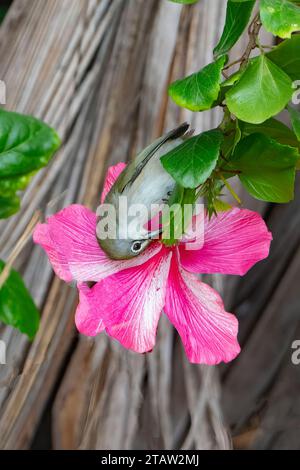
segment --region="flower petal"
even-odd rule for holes
[[[129,260],[111,260],[100,247],[96,238],[96,216],[93,212],[81,205],[71,205],[54,215],[49,217],[46,224],[40,224],[36,227],[33,235],[34,241],[42,246],[45,250],[56,274],[62,279],[68,282],[75,280],[79,282],[92,281],[98,281],[118,271],[142,264],[156,254],[161,248],[160,243],[152,243],[143,253],[136,257]]]
[[[79,294],[79,303],[76,310],[75,317],[75,323],[79,331],[84,332],[88,336],[94,336],[98,334],[105,329],[104,324],[102,319],[97,317],[94,313],[98,307],[95,303],[95,297],[92,290],[84,283],[78,284]]]
[[[172,260],[168,283],[165,307],[165,311],[168,317],[179,333],[183,342],[188,359],[193,363],[214,364],[220,363],[221,361],[228,362],[236,357],[241,350],[237,341],[238,321],[233,315],[225,311],[223,303],[221,298],[217,292],[209,286],[199,281],[192,275],[179,268],[175,255]]]
[[[54,249],[53,243],[50,237],[48,224],[37,224],[34,230],[33,234],[33,238],[34,242],[41,245],[46,252],[48,256],[50,262],[57,276],[62,279],[68,282],[72,281],[73,277],[68,267],[66,258],[63,253]]]
[[[142,353],[152,350],[154,346],[158,321],[164,305],[166,285],[172,253],[165,249],[141,266],[132,268],[116,273],[93,286],[87,299],[91,303],[89,308],[83,307],[80,311],[80,319],[76,322],[80,332],[84,334],[97,334],[97,331],[91,331],[90,325],[97,326],[102,320],[108,334],[119,341],[126,348]],[[81,314],[83,309],[91,318],[85,320]]]
[[[204,238],[204,243],[203,247],[197,250],[188,250],[187,245],[181,244],[180,249],[181,264],[187,270],[191,272],[204,273],[216,273],[244,275],[254,264],[268,256],[272,236],[262,218],[258,213],[244,209],[233,208],[234,209],[220,213],[209,220],[207,216],[205,219]]]
[[[122,162],[110,167],[109,168],[106,175],[103,189],[101,197],[101,205],[104,201],[106,196],[110,190],[112,186],[120,174],[125,168],[126,164]]]

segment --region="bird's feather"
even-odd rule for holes
[[[185,135],[189,128],[189,124],[184,123],[179,126],[156,140],[142,151],[137,156],[127,167],[125,171],[120,175],[119,186],[119,191],[122,193],[129,184],[131,185],[137,178],[145,166],[157,152],[166,142],[170,141],[175,140]]]

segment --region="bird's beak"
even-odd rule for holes
[[[156,230],[151,232],[148,232],[147,238],[150,239],[154,239],[159,238],[159,237],[161,234],[163,230],[164,229],[160,228]]]

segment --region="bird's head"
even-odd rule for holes
[[[137,256],[144,251],[151,242],[151,239],[140,239],[136,240],[124,239],[98,239],[99,245],[108,256],[112,259],[129,259],[133,258]]]

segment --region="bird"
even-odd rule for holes
[[[137,204],[143,206],[149,214],[154,203],[158,205],[168,202],[177,184],[170,174],[164,169],[160,161],[161,157],[180,145],[190,136],[193,131],[188,132],[189,124],[184,123],[157,139],[138,154],[125,168],[120,174],[106,196],[104,202],[105,209],[109,206],[115,209],[110,214],[104,210],[108,219],[105,223],[113,223],[115,236],[110,237],[99,230],[99,223],[105,215],[98,215],[96,235],[99,245],[109,258],[117,260],[134,258],[143,252],[154,239],[158,237],[162,229],[149,230],[147,223],[151,218],[144,219],[145,212],[141,215],[130,215],[130,208]],[[127,204],[127,213],[122,212],[122,203],[125,199]],[[151,212],[152,217],[156,215]],[[114,221],[110,220],[114,217]]]

